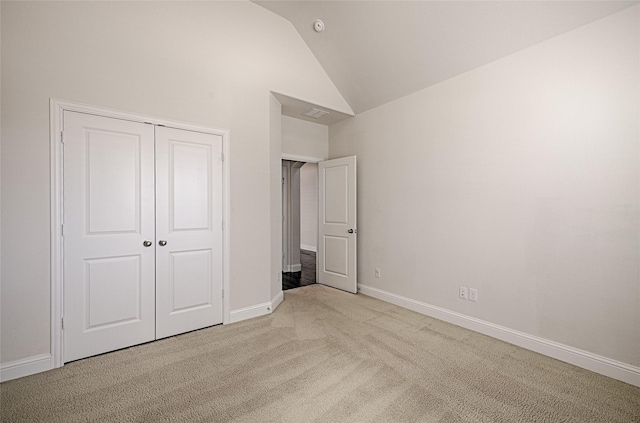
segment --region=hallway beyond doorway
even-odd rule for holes
[[[316,283],[316,253],[311,251],[304,250],[300,250],[301,268],[303,269],[299,272],[282,272],[283,278],[282,277],[283,284],[282,289],[286,290],[309,285]]]

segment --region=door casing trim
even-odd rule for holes
[[[50,259],[51,263],[50,278],[51,315],[50,326],[50,348],[53,368],[62,367],[64,363],[62,322],[64,306],[63,299],[63,261],[64,257],[62,233],[63,215],[63,151],[62,134],[65,111],[70,111],[157,125],[221,136],[223,141],[223,278],[223,324],[230,323],[229,293],[230,289],[230,180],[230,135],[228,130],[208,127],[194,124],[116,110],[51,98],[50,103],[50,211],[51,218],[50,245]]]

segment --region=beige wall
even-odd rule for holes
[[[1,299],[1,361],[5,363],[50,352],[50,281],[49,98],[54,98],[161,117],[230,130],[231,202],[231,309],[236,309],[269,301],[277,285],[271,253],[274,227],[273,214],[280,212],[279,191],[273,187],[273,172],[279,168],[280,143],[272,138],[269,90],[284,92],[329,108],[351,113],[348,106],[289,22],[249,2],[2,2],[1,31],[2,136],[1,191],[2,216]]]
[[[284,154],[322,159],[328,158],[328,127],[323,125],[294,118],[287,116],[282,116],[282,153]]]
[[[283,230],[282,207],[282,173],[281,169],[282,163],[281,159],[282,143],[282,109],[281,105],[273,95],[270,95],[269,106],[270,143],[271,145],[270,157],[271,155],[270,165],[271,169],[270,174],[271,205],[270,226],[270,243],[271,247],[270,258],[270,278],[271,282],[270,287],[272,301],[282,290],[282,234]]]
[[[640,6],[636,6],[330,127],[330,158],[355,154],[358,158],[359,283],[636,366],[640,365],[640,118]],[[478,288],[478,303],[458,299],[459,285]],[[382,268],[382,279],[374,278],[374,267]]]

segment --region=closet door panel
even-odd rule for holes
[[[152,126],[128,121],[73,112],[65,112],[64,117],[64,315],[64,362],[70,361],[149,341],[155,339],[155,257],[153,245],[155,232],[154,211],[154,135]],[[144,241],[148,241],[152,244],[145,248]]]
[[[157,339],[217,324],[222,322],[222,136],[213,135],[164,127],[156,127],[156,235],[158,241],[156,247],[156,331]]]
[[[207,144],[196,144],[177,141],[172,141],[169,145],[169,151],[170,197],[169,201],[170,211],[170,230],[174,232],[178,231],[211,230],[212,210],[211,168],[212,146]]]

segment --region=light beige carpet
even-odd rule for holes
[[[225,326],[210,328],[68,364],[63,368],[1,384],[1,422],[68,422],[87,421],[114,422],[538,422],[640,422],[640,389],[600,375],[362,295],[353,295],[317,285],[286,291],[284,303],[271,315]]]

